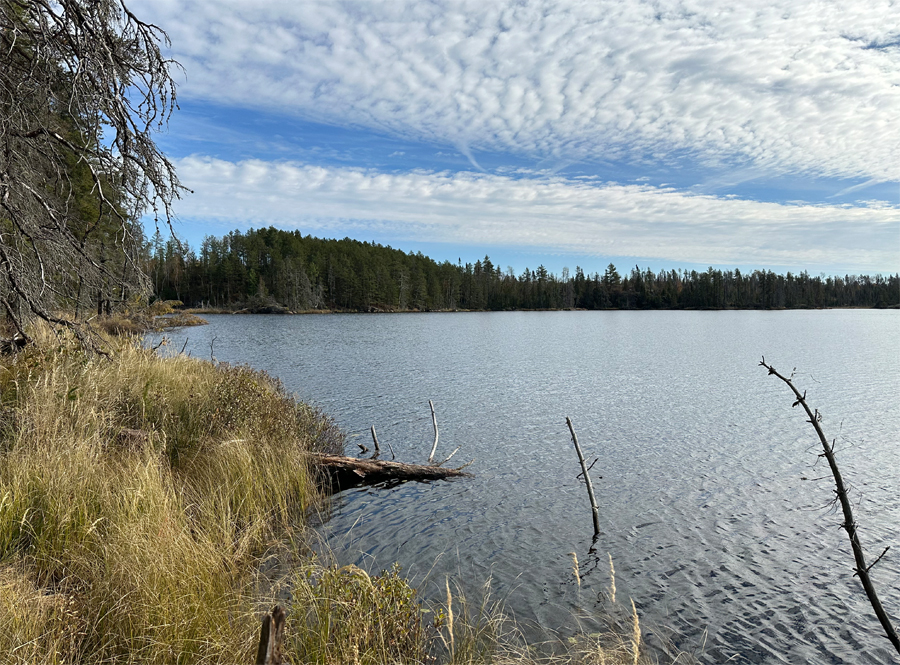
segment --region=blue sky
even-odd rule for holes
[[[194,191],[176,205],[176,231],[196,248],[205,235],[269,225],[325,237],[350,237],[428,254],[438,260],[473,261],[487,254],[500,266],[602,271],[607,264],[659,268],[732,267],[834,273],[900,272],[900,24],[889,2],[818,2],[814,0],[756,3],[572,0],[507,2],[473,1],[330,1],[140,0],[129,7],[169,32],[172,55],[185,69],[178,75],[180,108],[158,142],[176,163],[182,182]]]

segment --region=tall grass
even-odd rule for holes
[[[0,648],[14,662],[251,662],[259,607],[270,602],[273,588],[262,572],[265,559],[276,549],[289,558],[302,547],[305,516],[321,500],[309,469],[308,452],[336,446],[341,436],[323,416],[291,399],[274,379],[246,368],[218,366],[182,357],[163,360],[132,344],[119,344],[112,359],[87,355],[47,337],[43,343],[7,360],[0,369]]]

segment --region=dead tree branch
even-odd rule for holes
[[[434,460],[434,456],[437,448],[438,442],[439,434],[433,402],[429,399],[429,404],[431,411],[432,420],[434,429],[434,440],[432,448],[428,458],[428,464],[432,464]]]
[[[434,442],[426,465],[409,464],[393,461],[395,457],[393,447],[387,442],[392,455],[392,461],[379,460],[380,446],[374,425],[371,426],[371,433],[376,452],[368,460],[335,455],[315,454],[312,458],[313,464],[328,481],[333,492],[337,492],[360,485],[376,485],[384,483],[390,484],[408,481],[429,481],[469,475],[461,471],[475,461],[474,460],[460,467],[447,469],[442,467],[461,449],[458,447],[440,462],[435,463],[434,456],[437,447],[439,434],[433,402],[429,400],[435,435]],[[368,448],[359,442],[363,454],[368,453]]]
[[[438,462],[435,466],[441,467],[442,465],[446,463],[459,451],[461,447],[457,447],[449,456],[440,462]]]
[[[570,419],[566,416],[566,422],[569,428],[586,483],[589,498],[592,510],[594,533],[595,538],[600,535],[599,508],[594,493],[591,480],[573,425]]]
[[[160,211],[168,222],[172,201],[183,191],[172,164],[154,143],[154,133],[164,127],[175,106],[175,84],[170,70],[177,66],[160,51],[168,39],[159,27],[140,21],[120,0],[1,0],[0,11],[0,221],[0,305],[7,324],[20,332],[34,317],[71,331],[88,346],[93,346],[78,320],[78,313],[95,305],[98,313],[110,312],[112,304],[122,305],[130,296],[148,295],[150,283],[140,268],[144,239],[140,218],[145,210]]]
[[[846,531],[849,537],[856,565],[855,572],[859,577],[872,607],[888,638],[900,655],[900,639],[881,603],[869,575],[869,570],[882,558],[889,548],[884,551],[872,565],[867,565],[863,548],[858,537],[857,526],[854,520],[851,503],[848,497],[848,492],[835,458],[833,442],[830,445],[821,427],[821,416],[818,411],[810,409],[806,401],[806,393],[801,394],[790,378],[784,376],[767,363],[763,357],[759,364],[768,370],[768,373],[783,381],[792,391],[797,398],[792,407],[799,405],[803,407],[808,417],[808,421],[813,427],[823,448],[822,456],[828,461],[836,487],[836,496],[842,508],[844,519],[842,526]]]
[[[593,467],[599,459],[600,458],[595,458],[595,459],[587,468],[588,473]],[[584,472],[580,473],[576,476],[576,479],[581,477],[582,476]],[[599,477],[602,478],[602,476]]]
[[[375,427],[373,424],[371,427],[371,432],[376,453],[376,454],[380,453],[380,448],[378,439],[376,433]]]

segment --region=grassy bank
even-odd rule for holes
[[[454,663],[534,661],[534,651],[511,636],[495,607],[485,612],[448,597],[449,605],[424,614],[414,592],[397,569],[374,575],[354,567],[323,566],[309,551],[307,519],[325,506],[310,467],[309,452],[341,447],[341,433],[322,415],[289,397],[275,379],[244,367],[219,366],[182,356],[162,359],[130,342],[114,342],[110,357],[85,355],[75,345],[37,333],[38,343],[0,361],[0,650],[6,663],[158,663],[253,662],[261,612],[277,601],[288,608],[286,649],[291,662],[342,663],[425,662],[432,653]],[[617,643],[618,658],[596,646],[566,655],[567,662],[636,662],[631,636]]]
[[[5,361],[0,372],[1,427],[0,438],[0,651],[20,662],[129,661],[188,662],[227,660],[249,662],[260,603],[270,603],[273,588],[260,572],[265,559],[278,549],[293,553],[302,544],[304,517],[320,500],[308,470],[307,451],[339,444],[339,433],[315,411],[290,399],[273,379],[245,368],[223,368],[181,357],[163,361],[132,344],[119,344],[111,358],[85,356],[73,347],[49,339]]]

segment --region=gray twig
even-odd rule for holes
[[[433,463],[434,457],[438,443],[439,434],[433,402],[429,399],[429,406],[430,406],[435,436],[432,448],[428,458],[428,463],[431,464]]]

